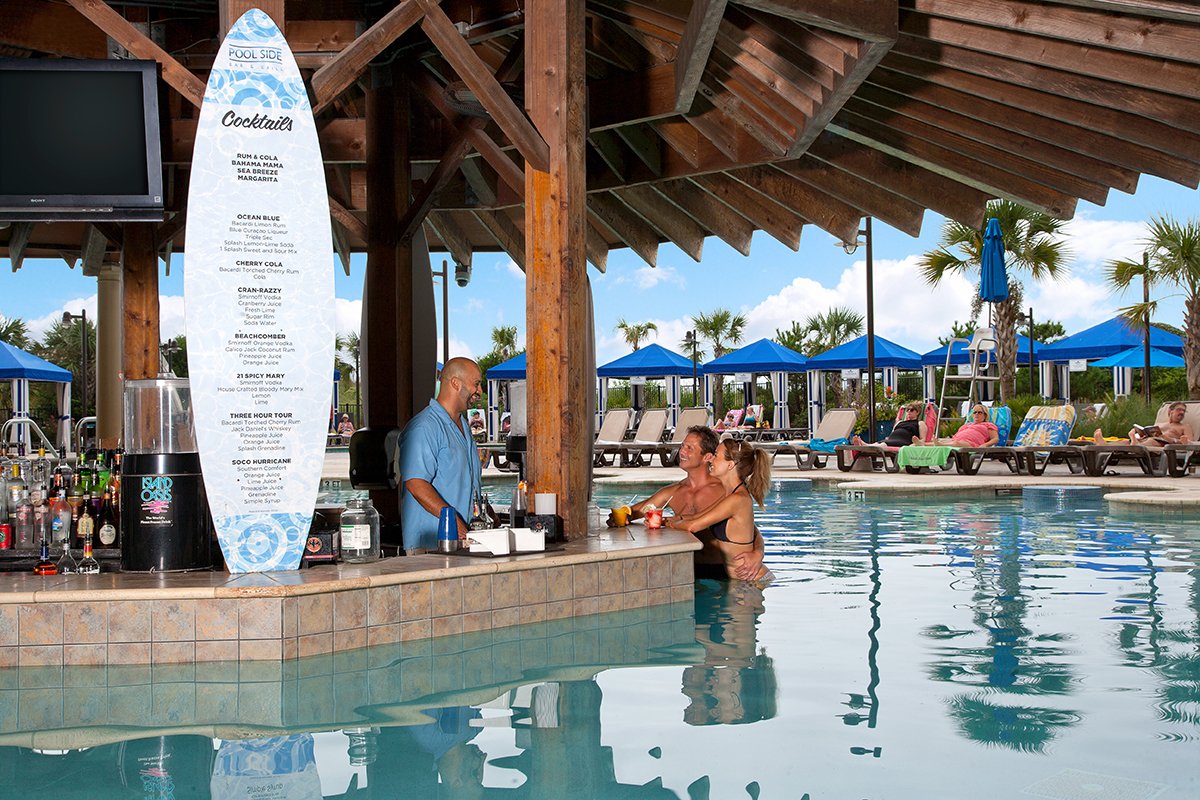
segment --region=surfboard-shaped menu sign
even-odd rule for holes
[[[326,185],[313,116],[300,73],[281,31],[266,13],[251,8],[233,25],[218,53],[206,89],[197,130],[188,200],[185,273],[186,326],[189,370],[199,452],[209,504],[227,566],[233,572],[298,569],[319,486],[329,414],[334,341],[333,254]]]

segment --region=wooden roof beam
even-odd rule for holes
[[[982,228],[986,203],[992,197],[989,193],[873,147],[829,131],[823,133],[813,144],[808,154],[868,182],[973,228]]]
[[[92,224],[86,224],[79,260],[79,265],[84,275],[96,275],[104,262],[107,252],[107,238]]]
[[[331,196],[328,201],[332,219],[344,228],[355,238],[365,243],[368,241],[367,225],[344,206]]]
[[[728,0],[694,0],[679,46],[675,64],[675,111],[682,114],[690,111],[700,84],[701,78],[713,48]]]
[[[742,6],[728,10],[717,42],[740,47],[786,77],[791,69],[809,77],[828,90],[833,88],[853,60],[841,49],[834,46],[806,26]]]
[[[467,157],[461,162],[460,169],[468,186],[474,194],[480,205],[489,206],[497,202],[497,193],[495,183],[495,177],[493,173],[484,174],[483,165],[480,158]]]
[[[587,198],[588,210],[651,267],[656,266],[659,241],[656,233],[622,203],[609,193],[599,192],[590,194]]]
[[[199,107],[203,101],[205,85],[202,81],[102,0],[66,0],[70,5],[132,54],[139,58],[158,62],[162,68],[163,79],[193,105]]]
[[[798,160],[777,163],[772,166],[824,194],[835,198],[860,211],[862,216],[872,216],[914,237],[919,236],[925,210],[923,206],[878,185],[868,183],[854,175],[836,168],[811,156],[807,155]]]
[[[589,14],[602,17],[624,25],[632,32],[665,42],[677,47],[681,40],[687,23],[683,16],[676,17],[665,13],[653,7],[643,6],[628,0],[590,0],[587,5]]]
[[[610,131],[592,131],[589,136],[589,141],[599,157],[612,171],[618,180],[624,180],[629,174],[627,161],[624,148],[617,134]]]
[[[1058,0],[1059,4],[1086,7],[1086,8],[1144,17],[1150,19],[1161,19],[1188,22],[1195,20],[1196,9],[1194,0]]]
[[[749,219],[755,227],[764,231],[793,251],[798,251],[801,233],[805,220],[786,207],[743,183],[725,175],[711,174],[693,177],[692,181],[696,186],[713,195],[735,212]]]
[[[471,264],[473,253],[470,239],[451,213],[435,211],[431,211],[424,220],[424,224],[432,228],[457,264]]]
[[[1159,20],[1149,24],[1141,15],[1142,9],[1129,8],[1121,14],[1083,8],[1073,9],[1019,0],[912,0],[912,8],[917,12],[1025,33],[1029,35],[1057,39],[1067,38],[1079,44],[1192,63],[1200,63],[1200,27],[1196,23],[1196,8],[1192,9],[1193,17],[1190,24],[1169,20]]]
[[[21,49],[67,57],[100,59],[107,58],[107,39],[97,25],[74,9],[57,3],[48,3],[43,0],[4,0],[4,23],[0,28],[0,44]]]
[[[14,274],[21,268],[35,222],[11,222],[7,244],[8,255],[11,263],[11,270]]]
[[[696,262],[700,262],[702,256],[705,232],[694,220],[671,203],[651,185],[641,185],[613,191],[615,196],[654,228],[666,239],[672,242]]]
[[[659,141],[644,125],[635,125],[617,129],[617,134],[653,175],[660,175],[662,171],[662,160]]]
[[[1105,187],[1115,187],[1127,193],[1135,192],[1137,185],[1137,173],[1112,165],[1109,161],[1096,159],[1022,133],[1016,133],[934,106],[882,87],[867,84],[861,87],[855,98],[856,107],[870,103],[893,111],[916,122],[931,126],[939,131],[958,135],[1038,163],[1063,174],[1077,177],[1083,181],[1077,188],[1094,192],[1099,201],[1080,191],[1079,195],[1100,203],[1107,194]]]
[[[425,13],[415,0],[402,0],[396,6],[315,73],[310,81],[314,97],[313,109],[314,114],[320,113],[357,80],[372,60],[381,53],[422,18]]]
[[[704,229],[713,233],[732,248],[744,256],[749,256],[755,225],[711,194],[700,189],[687,179],[658,183],[655,189]]]
[[[600,229],[601,224],[589,208],[587,216],[587,224],[585,228],[585,247],[587,260],[600,272],[606,272],[609,245]]]
[[[503,89],[490,69],[476,55],[434,0],[416,0],[426,13],[421,26],[441,53],[475,94],[477,98],[528,163],[538,171],[546,171],[549,167],[549,147],[539,132]]]
[[[789,156],[796,157],[806,151],[811,144],[844,105],[854,94],[869,74],[882,60],[893,46],[895,38],[879,40],[867,40],[860,43],[858,59],[852,62],[843,79],[827,97],[818,110],[813,114],[808,126],[795,141],[789,151]],[[878,5],[885,6],[892,4],[885,0]]]
[[[398,240],[403,243],[411,238],[416,232],[433,206],[435,197],[458,171],[470,147],[469,139],[461,132],[448,146],[442,158],[408,207],[398,224]],[[483,120],[473,120],[467,124],[483,124]]]
[[[1076,204],[1075,197],[1048,187],[1024,176],[1007,171],[991,164],[896,130],[865,117],[844,111],[829,127],[832,132],[923,167],[928,170],[977,188],[992,197],[1004,197],[1041,210],[1057,218],[1068,219],[1073,216]]]
[[[899,13],[897,0],[741,0],[742,5],[776,14],[780,16],[834,31],[871,42],[889,42],[895,40]]]
[[[1044,68],[1056,69],[1086,77],[1105,84],[1113,83],[1147,91],[1160,92],[1183,98],[1195,98],[1196,88],[1200,83],[1200,67],[1190,64],[1106,49],[1009,30],[993,28],[915,12],[906,15],[902,27],[903,33],[927,39],[944,46],[951,46],[1002,54],[1005,61],[1022,62]]]
[[[910,98],[985,124],[995,129],[1033,137],[1040,141],[1087,156],[1102,163],[1111,162],[1111,168],[1154,173],[1156,159],[1146,148],[1096,131],[1022,108],[1005,105],[987,98],[977,97],[952,88],[921,80],[881,67],[871,74],[869,85],[882,87]],[[1136,184],[1136,174],[1131,179]]]
[[[791,174],[776,169],[768,164],[744,169],[728,171],[728,176],[743,183],[800,215],[806,220],[835,236],[841,241],[854,241],[863,216],[861,210],[795,179]]]
[[[674,64],[667,64],[646,69],[638,73],[620,73],[606,79],[588,82],[588,97],[589,126],[591,131],[628,126],[632,124],[670,117],[676,114],[674,105]]]
[[[902,36],[892,52],[905,58],[894,59],[888,66],[915,76],[957,86],[973,93],[996,98],[1005,104],[1072,121],[1077,125],[1105,131],[1195,163],[1200,161],[1200,139],[1187,125],[1186,112],[1175,106],[1173,98],[1153,92],[1137,91],[1083,76],[1000,58],[994,55],[946,46],[911,36]]]
[[[524,234],[504,211],[500,210],[495,211],[478,210],[469,212],[485,227],[495,240],[501,249],[511,257],[520,269],[525,270],[525,251]]]

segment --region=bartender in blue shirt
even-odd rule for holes
[[[475,361],[457,356],[443,366],[438,395],[408,423],[403,433],[398,453],[398,471],[403,481],[401,501],[402,535],[405,550],[409,555],[435,550],[437,546],[438,523],[441,510],[449,505],[457,511],[459,538],[466,536],[473,498],[481,488],[481,462],[464,412],[481,398],[482,373]]]

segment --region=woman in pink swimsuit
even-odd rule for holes
[[[990,447],[996,445],[998,441],[998,427],[989,420],[987,409],[981,405],[975,405],[972,411],[972,421],[964,423],[952,437],[936,439],[926,444],[936,446],[975,447]],[[919,445],[925,444],[918,437],[914,437],[913,444]]]

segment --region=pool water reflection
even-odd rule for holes
[[[0,797],[283,797],[910,798],[1195,798],[1200,792],[1200,552],[1195,523],[1184,518],[1119,516],[1096,500],[997,498],[944,501],[848,502],[833,493],[776,490],[758,517],[777,582],[764,590],[698,581],[694,605],[660,607],[336,655],[270,667],[96,668],[0,673]],[[602,490],[601,506],[644,490]]]

